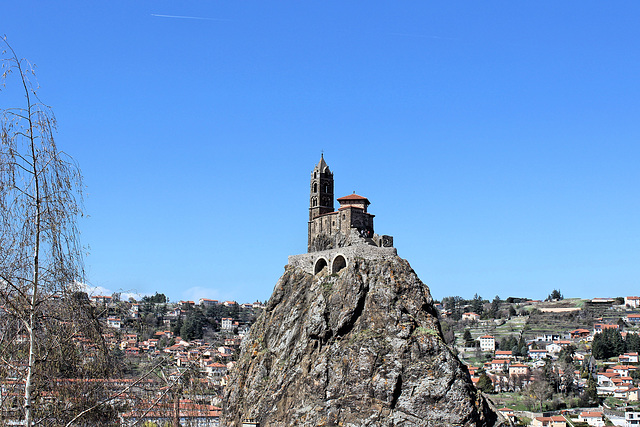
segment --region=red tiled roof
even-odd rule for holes
[[[541,421],[566,421],[564,417],[560,416],[551,416],[549,417],[537,417],[534,419]]]
[[[367,198],[362,196],[360,196],[354,193],[347,196],[342,197],[337,199],[338,201],[355,200],[363,200],[369,202]]]
[[[602,417],[603,413],[601,412],[584,412],[580,413],[580,416],[584,418],[587,417]]]

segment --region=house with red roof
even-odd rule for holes
[[[633,365],[616,365],[611,368],[607,369],[607,371],[611,371],[616,373],[624,377],[630,376],[630,373],[636,369],[637,369],[637,367]]]
[[[517,364],[511,364],[509,367],[509,376],[528,376],[530,372],[530,370],[528,366],[520,363],[515,363]]]
[[[619,325],[615,324],[614,324],[595,323],[597,324],[594,324],[593,334],[601,333],[604,329],[619,329]]]
[[[109,327],[119,329],[121,328],[121,319],[119,318],[114,317],[110,317],[108,318],[107,319],[107,327]]]
[[[463,321],[476,321],[480,320],[480,315],[474,312],[465,312],[467,313],[463,313],[461,319]]]
[[[597,379],[598,385],[607,386],[614,386],[614,384],[612,380],[613,378],[620,377],[620,375],[614,372],[598,372],[597,375]]]
[[[513,356],[512,351],[502,350],[496,350],[495,353],[495,358],[498,359],[511,359]]]
[[[578,328],[580,329],[576,329],[569,332],[570,334],[571,339],[575,339],[584,338],[588,337],[590,335],[591,331],[586,329],[582,329]]]
[[[480,348],[483,351],[491,351],[491,352],[495,351],[495,339],[493,336],[489,335],[485,335],[480,337],[479,336]]]
[[[515,411],[512,409],[507,407],[503,407],[503,408],[498,409],[499,413],[501,414],[512,423],[515,423],[516,419]]]
[[[636,313],[631,313],[633,314],[629,314],[626,316],[626,320],[628,323],[635,324],[640,324],[640,314]]]
[[[619,356],[618,359],[619,363],[638,363],[639,359],[638,353],[636,352],[632,352],[628,353],[624,353],[624,354]]]
[[[640,297],[638,296],[629,296],[625,297],[625,305],[629,306],[631,308],[640,308]]]
[[[509,360],[507,359],[495,359],[490,362],[490,370],[494,372],[502,372],[508,370],[509,364]]]
[[[205,298],[200,298],[199,301],[199,305],[203,307],[214,306],[219,304],[219,301],[217,300]]]
[[[586,411],[580,413],[578,417],[578,421],[585,422],[591,426],[597,427],[601,427],[605,425],[605,422],[603,417],[603,413],[598,411]]]
[[[102,304],[105,305],[111,305],[113,300],[112,296],[98,295],[91,297],[91,301],[95,304],[98,305]]]
[[[554,427],[567,427],[566,419],[562,416],[551,416],[547,417],[536,417],[531,421],[531,426]]]

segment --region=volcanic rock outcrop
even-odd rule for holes
[[[444,342],[428,287],[421,282],[406,260],[393,256],[382,259],[355,258],[337,274],[330,274],[327,267],[314,276],[298,266],[287,265],[266,308],[244,340],[241,355],[226,388],[222,424],[227,427],[241,427],[243,419],[253,419],[263,426],[490,426],[502,424],[483,396],[473,386],[467,370]]]

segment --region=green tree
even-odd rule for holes
[[[198,339],[202,338],[203,334],[203,328],[206,326],[207,322],[202,312],[199,308],[197,308],[188,312],[188,313],[180,330],[180,337],[186,340]]]
[[[481,296],[476,293],[471,301],[471,310],[477,314],[482,315],[484,310],[484,301]]]
[[[182,317],[180,316],[179,315],[176,321],[171,330],[173,334],[177,336],[181,334],[181,329],[183,325]]]
[[[166,296],[162,293],[160,293],[160,295],[157,291],[154,295],[150,296],[144,296],[141,301],[144,303],[159,304],[164,304],[168,302],[168,300]]]
[[[573,362],[576,349],[576,348],[573,344],[569,344],[568,346],[562,348],[558,355],[558,359],[563,362],[567,365],[571,365]]]
[[[467,329],[465,329],[464,334],[463,332],[463,337],[464,344],[466,347],[470,347],[475,346],[475,343],[469,330]]]
[[[546,300],[547,301],[556,301],[563,300],[564,298],[559,289],[554,289],[548,296]]]
[[[499,349],[501,350],[508,351],[512,351],[514,354],[514,347],[517,347],[518,343],[518,340],[512,335],[508,335],[510,336],[505,337],[500,341],[499,345]]]
[[[597,384],[594,378],[590,374],[587,381],[587,386],[580,397],[580,406],[592,406],[598,404],[599,400],[597,392]]]
[[[640,352],[640,335],[637,334],[627,333],[625,340],[625,351],[628,352]]]
[[[480,376],[476,386],[480,390],[486,393],[492,393],[494,390],[493,384],[491,379],[490,379],[486,373],[482,373]]]
[[[492,318],[498,318],[500,317],[499,313],[501,301],[500,297],[497,294],[492,301],[489,309],[487,315],[487,317]]]
[[[594,336],[592,344],[592,355],[599,360],[617,356],[625,352],[625,343],[619,330],[614,328],[607,328]]]

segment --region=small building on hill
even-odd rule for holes
[[[373,220],[374,215],[367,211],[370,203],[367,198],[354,193],[337,199],[340,205],[339,209],[334,211],[334,182],[333,175],[322,155],[320,160],[311,173],[309,208],[308,236],[308,252],[304,254],[289,256],[289,264],[301,268],[314,275],[324,271],[329,274],[336,274],[346,267],[354,260],[359,258],[372,259],[389,259],[398,255],[393,245],[393,236],[379,235],[374,232]]]
[[[491,351],[491,352],[495,351],[495,339],[493,336],[489,335],[485,335],[480,337],[479,336],[480,348],[483,351]]]
[[[348,246],[354,243],[363,243],[383,247],[393,247],[393,240],[391,236],[378,236],[374,234],[373,219],[374,215],[368,212],[370,202],[367,198],[354,193],[337,199],[340,205],[337,211],[334,211],[334,181],[333,174],[326,163],[322,155],[320,160],[311,173],[308,237],[308,251],[311,252]]]

